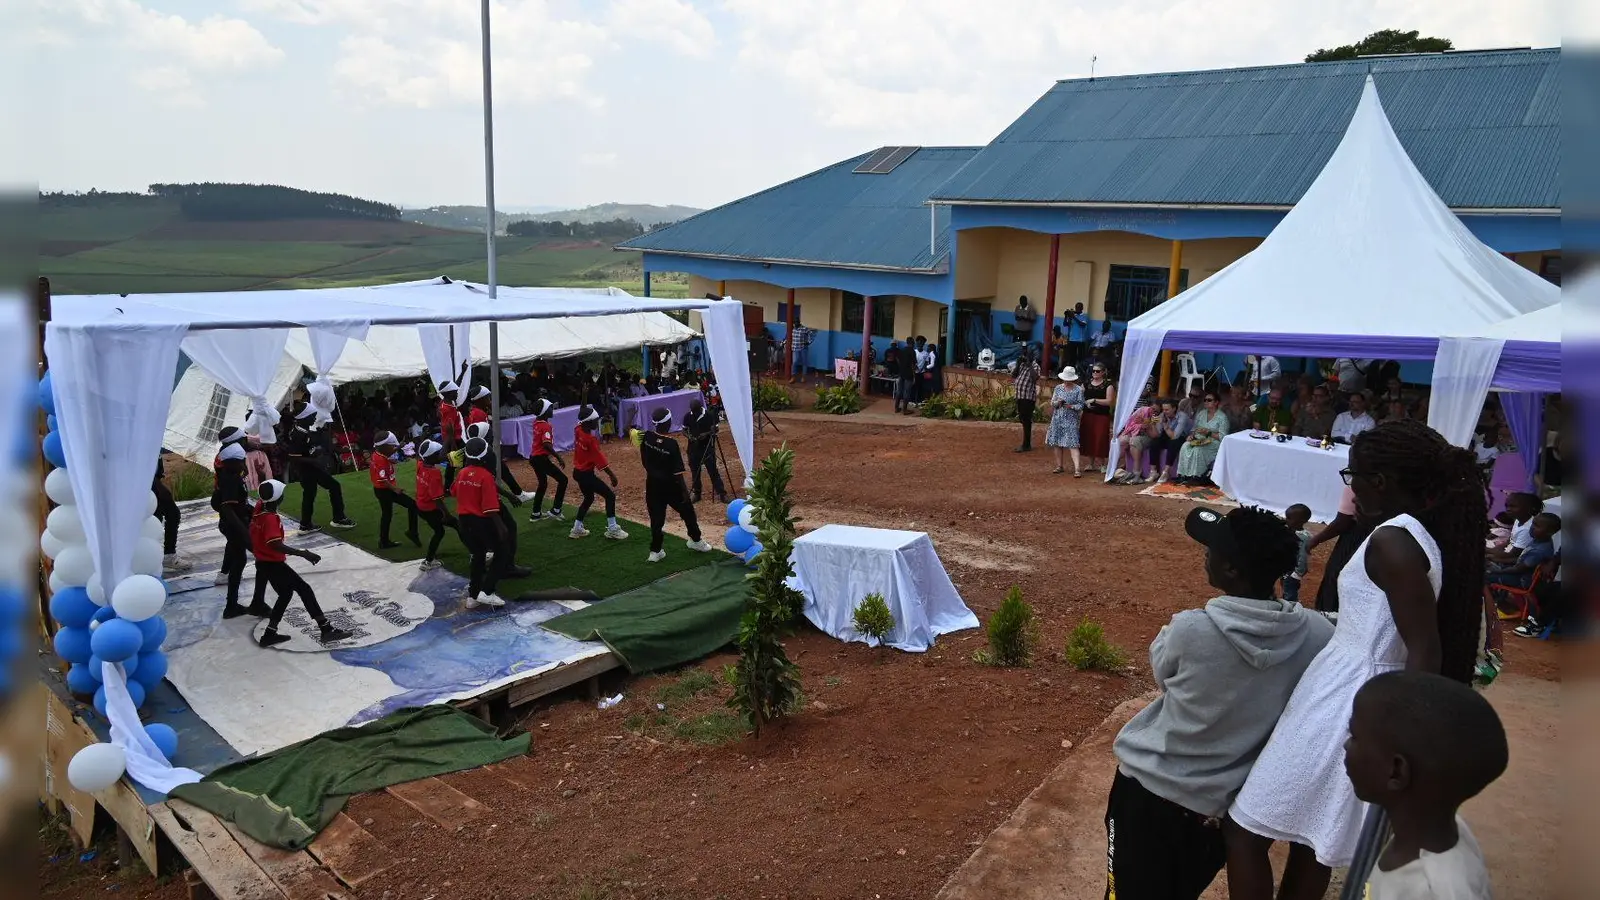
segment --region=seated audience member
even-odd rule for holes
[[[1308,404],[1316,389],[1319,385],[1314,377],[1309,374],[1302,374],[1295,383],[1295,393],[1290,409],[1298,416],[1301,410]]]
[[[1205,394],[1205,410],[1196,417],[1190,434],[1180,451],[1173,483],[1185,485],[1202,485],[1208,482],[1210,472],[1220,449],[1221,440],[1231,431],[1228,418],[1220,409],[1220,399],[1215,392]]]
[[[1563,593],[1561,583],[1562,562],[1559,550],[1553,559],[1545,563],[1545,575],[1533,590],[1534,603],[1524,623],[1513,630],[1520,637],[1542,638],[1546,630],[1565,630],[1571,626],[1569,611],[1576,609],[1578,613],[1582,613],[1582,604],[1573,606],[1568,595]]]
[[[1275,424],[1279,434],[1293,434],[1293,416],[1290,410],[1283,402],[1283,390],[1275,388],[1269,392],[1266,402],[1257,406],[1252,416],[1252,424],[1259,430],[1270,432]]]
[[[1223,515],[1204,507],[1190,511],[1185,528],[1190,537],[1205,547],[1204,568],[1210,584],[1223,594],[1199,608],[1177,613],[1150,646],[1151,671],[1162,693],[1123,727],[1113,744],[1118,763],[1105,814],[1108,840],[1106,896],[1135,900],[1189,900],[1200,896],[1222,868],[1227,856],[1222,829],[1217,824],[1242,786],[1305,669],[1329,641],[1334,625],[1308,609],[1275,597],[1276,582],[1294,566],[1299,543],[1280,517],[1256,507],[1242,507]]]
[[[1345,769],[1357,797],[1386,811],[1393,833],[1367,877],[1362,896],[1374,900],[1489,900],[1493,892],[1481,848],[1457,809],[1478,794],[1503,774],[1508,766],[1508,742],[1502,723],[1490,703],[1473,688],[1437,674],[1403,669],[1379,674],[1364,684],[1354,698],[1345,748]]]
[[[1224,386],[1219,395],[1219,407],[1228,420],[1230,434],[1249,430],[1252,426],[1251,400],[1248,389],[1242,386],[1230,387]]]
[[[1513,492],[1507,496],[1505,508],[1499,520],[1506,526],[1504,537],[1491,543],[1485,560],[1492,564],[1509,564],[1520,558],[1521,552],[1531,546],[1533,538],[1531,532],[1533,518],[1543,511],[1543,502],[1533,494],[1525,492]]]
[[[1158,430],[1156,423],[1160,416],[1160,405],[1153,402],[1136,408],[1117,438],[1120,448],[1121,464],[1112,478],[1112,483],[1125,484],[1142,484],[1145,480],[1143,474],[1146,452]]]
[[[1349,409],[1335,417],[1331,432],[1333,439],[1341,443],[1350,443],[1357,435],[1376,427],[1376,422],[1367,411],[1367,400],[1365,394],[1355,393],[1348,396]]]
[[[1297,409],[1293,433],[1302,437],[1321,438],[1331,435],[1336,416],[1331,408],[1328,388],[1323,385],[1316,385],[1313,389],[1307,402]]]
[[[1205,409],[1203,398],[1205,391],[1200,385],[1193,385],[1186,396],[1178,401],[1178,411],[1188,415],[1191,419]]]
[[[1531,583],[1534,571],[1546,562],[1554,558],[1556,554],[1553,538],[1561,530],[1561,518],[1551,513],[1539,513],[1530,520],[1528,547],[1521,550],[1514,562],[1504,562],[1492,561],[1488,563],[1487,584],[1521,588],[1527,588]]]
[[[1181,449],[1186,441],[1193,426],[1193,417],[1179,408],[1179,404],[1170,399],[1161,400],[1161,414],[1157,421],[1158,433],[1148,449],[1152,470],[1158,477],[1158,482],[1165,483],[1171,478],[1176,467]]]
[[[1390,403],[1398,401],[1408,406],[1411,399],[1404,390],[1401,380],[1397,375],[1391,375],[1385,379],[1384,388],[1374,399],[1376,405],[1381,409],[1387,409]]]
[[[1404,400],[1392,399],[1385,402],[1381,408],[1384,422],[1404,420],[1410,418],[1408,406]]]

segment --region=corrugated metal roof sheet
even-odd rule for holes
[[[618,245],[622,248],[763,261],[932,271],[948,252],[949,207],[936,208],[938,240],[930,253],[928,196],[976,154],[980,148],[922,148],[887,174],[855,174],[851,170],[870,154],[862,154],[786,183],[702,213]]]
[[[1559,49],[1439,54],[1255,68],[1061,81],[931,196],[940,201],[1237,205],[1294,205],[1330,157],[1354,111],[1369,69],[1396,133],[1418,167],[1448,205],[1457,208],[1555,208],[1559,206]]]

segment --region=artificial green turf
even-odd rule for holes
[[[622,542],[602,538],[605,522],[603,505],[598,502],[585,521],[591,536],[577,541],[568,537],[578,497],[576,491],[569,491],[565,523],[546,521],[534,523],[526,520],[531,507],[512,508],[518,525],[518,563],[535,570],[529,578],[506,581],[497,592],[506,597],[526,591],[570,587],[585,589],[603,598],[631,590],[667,576],[730,558],[725,552],[697,553],[686,549],[684,539],[668,535],[665,546],[668,558],[654,565],[645,561],[649,551],[649,526],[618,519],[630,537]],[[352,530],[328,528],[332,513],[325,491],[319,491],[315,509],[316,522],[329,534],[385,559],[398,562],[422,559],[431,532],[425,522],[418,522],[424,548],[416,547],[405,537],[407,518],[405,510],[395,507],[390,537],[403,546],[382,552],[378,548],[379,506],[366,471],[341,475],[347,514],[358,523]],[[447,531],[438,557],[447,569],[465,577],[469,575],[470,557],[454,531]],[[397,466],[397,485],[403,492],[414,497],[415,464],[403,463]],[[297,484],[290,484],[280,510],[290,518],[300,515],[301,490]],[[293,530],[289,535],[289,545],[295,544]]]

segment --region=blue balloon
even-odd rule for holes
[[[110,605],[103,607],[97,607],[95,612],[91,616],[92,621],[100,623],[104,623],[117,617],[114,609]]]
[[[176,731],[169,725],[162,723],[153,723],[145,726],[146,733],[161,752],[170,762],[177,752],[179,740]]]
[[[158,615],[136,623],[143,637],[143,642],[141,648],[141,654],[146,655],[160,648],[168,633],[168,628],[163,617]]]
[[[727,510],[727,517],[730,524],[739,525],[739,514],[742,509],[748,505],[747,501],[741,498],[737,498],[729,503]]]
[[[121,661],[127,676],[132,677],[140,663],[140,658],[137,654]],[[92,654],[88,664],[94,676],[98,679],[103,671],[102,664],[106,661]]]
[[[47,418],[47,431],[55,431],[59,430],[56,416],[50,414]]]
[[[738,555],[744,554],[755,541],[755,536],[737,525],[727,530],[724,541],[725,547],[731,552]]]
[[[38,387],[38,401],[40,408],[49,415],[53,416],[56,412],[56,406],[53,391],[52,373],[47,371],[40,381]]]
[[[69,671],[66,678],[66,684],[72,693],[78,695],[92,695],[100,688],[100,681],[92,675],[92,671],[87,665],[74,665]]]
[[[157,651],[146,653],[142,653],[137,657],[138,665],[136,672],[130,676],[132,680],[137,682],[148,690],[153,689],[164,679],[168,671],[168,660],[164,653]]]
[[[84,587],[70,587],[57,592],[50,599],[49,608],[52,618],[62,626],[77,628],[85,628],[101,608],[95,605],[90,599]]]
[[[753,564],[755,560],[764,550],[764,546],[758,541],[753,541],[751,545],[745,552],[743,556],[745,562]]]
[[[146,698],[146,692],[143,686],[135,681],[129,681],[126,687],[136,709],[142,706]],[[93,704],[95,709],[103,717],[107,717],[106,708],[106,693],[103,685],[94,693]]]
[[[56,654],[64,660],[77,665],[87,664],[91,655],[91,635],[87,628],[62,627],[55,633],[53,644]]]
[[[90,644],[93,654],[109,662],[122,662],[138,653],[143,643],[143,637],[139,629],[134,623],[119,619],[112,619],[100,625],[92,634]]]
[[[66,469],[66,462],[61,435],[59,431],[52,431],[46,435],[43,441],[43,454],[46,460],[55,468]]]

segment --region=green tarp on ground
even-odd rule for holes
[[[171,795],[237,824],[242,831],[261,843],[290,850],[304,849],[342,809],[349,796],[407,782],[483,766],[528,753],[531,735],[524,733],[505,740],[497,738],[492,727],[448,705],[401,710],[367,725],[337,729],[255,759],[246,760],[218,769],[200,782],[179,787]]]
[[[680,573],[583,609],[545,621],[542,627],[578,640],[602,640],[634,675],[669,669],[700,659],[731,643],[737,637],[747,589],[746,578],[749,571],[741,561],[732,559]]]

